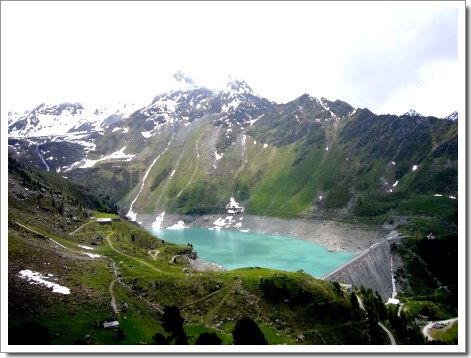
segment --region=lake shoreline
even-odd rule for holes
[[[221,265],[211,262],[205,260],[199,257],[198,257],[194,259],[187,255],[184,255],[184,258],[189,268],[199,272],[216,271],[220,272],[224,271],[228,271],[228,269],[227,269]]]
[[[137,220],[141,226],[150,231],[158,225],[162,230],[172,227],[189,228],[204,228],[212,230],[231,230],[254,233],[290,237],[315,243],[321,245],[331,252],[342,251],[353,253],[358,253],[381,241],[391,232],[381,227],[375,228],[366,227],[329,220],[288,219],[240,214],[219,214],[194,216],[171,214],[157,215],[139,214]]]
[[[216,263],[229,270],[246,267],[269,267],[279,270],[291,272],[302,271],[319,278],[354,257],[354,253],[342,251],[330,252],[323,246],[303,240],[279,235],[262,234],[254,232],[243,233],[237,230],[211,230],[207,228],[194,227],[182,229],[180,224],[178,229],[160,229],[152,231],[156,236],[166,241],[182,245],[191,243],[200,258],[207,262]],[[198,266],[203,262],[189,262]],[[213,270],[214,267],[207,267]]]

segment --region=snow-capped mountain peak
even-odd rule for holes
[[[12,123],[16,121],[21,117],[26,115],[30,111],[24,110],[26,111],[18,111],[12,110],[7,113],[8,121],[8,126]]]
[[[161,94],[154,98],[151,104],[139,110],[139,114],[145,118],[145,126],[142,134],[146,139],[156,134],[159,128],[167,124],[185,123],[187,125],[194,120],[200,118],[209,112],[211,100],[215,97],[214,92],[206,88],[193,85],[187,86],[185,80],[181,79],[180,82],[186,84],[181,90],[174,90]]]
[[[459,112],[455,111],[453,113],[446,117],[445,118],[445,119],[455,122],[458,120],[458,113]]]
[[[245,81],[236,79],[237,80],[232,80],[226,84],[226,88],[224,92],[228,92],[233,95],[238,94],[245,94],[247,93],[254,94],[251,88]]]
[[[403,114],[403,116],[415,117],[420,116],[422,115],[420,114],[416,111],[414,109],[410,109],[409,111]]]
[[[10,137],[31,137],[64,135],[70,133],[82,131],[102,131],[108,126],[123,118],[128,117],[136,108],[132,105],[121,104],[103,107],[90,106],[77,102],[65,102],[57,104],[49,104],[43,103],[30,111],[26,111],[23,115],[16,117],[9,118],[9,125],[8,129]]]
[[[260,100],[262,99],[259,95],[255,94],[249,85],[245,81],[237,79],[233,79],[229,76],[230,81],[226,85],[225,89],[218,93],[219,100],[221,104],[221,112],[222,116],[221,119],[225,121],[235,115],[239,117],[242,113],[248,110],[251,112],[257,107]],[[249,120],[253,117],[249,115],[245,120]]]
[[[77,102],[73,103],[65,102],[66,103],[54,104],[48,104],[44,103],[34,109],[38,114],[47,115],[59,116],[64,115],[74,115],[81,114],[84,109],[81,103]]]

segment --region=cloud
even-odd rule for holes
[[[31,106],[44,101],[74,100],[150,102],[155,95],[168,88],[174,72],[179,69],[187,73],[198,83],[217,88],[226,82],[228,74],[245,79],[254,90],[264,97],[281,103],[292,100],[304,93],[335,99],[343,99],[355,106],[397,113],[396,105],[405,106],[409,99],[415,109],[421,101],[420,93],[430,95],[438,92],[428,87],[438,88],[440,82],[451,88],[458,88],[436,71],[446,70],[456,73],[458,40],[457,33],[458,12],[455,5],[441,2],[410,5],[406,2],[194,2],[42,2],[38,3],[2,2],[2,101],[8,105],[16,103]],[[442,111],[455,109],[451,103],[442,105]],[[430,113],[439,107],[430,105],[424,112]]]
[[[431,62],[420,68],[418,75],[418,84],[407,84],[391,95],[383,104],[379,104],[376,108],[376,113],[392,113],[399,114],[404,113],[410,109],[414,109],[423,115],[428,115],[440,117],[444,117],[450,114],[455,110],[460,109],[460,90],[457,84],[459,80],[459,76],[454,63],[442,61]]]
[[[437,63],[441,63],[441,69],[446,67],[448,74],[458,62],[457,24],[458,16],[457,10],[449,10],[433,11],[416,18],[417,14],[407,14],[403,17],[396,15],[397,22],[381,28],[371,27],[371,31],[358,41],[358,46],[348,53],[345,63],[345,67],[339,79],[342,84],[344,94],[359,106],[366,106],[372,109],[381,108],[396,112],[393,106],[402,95],[401,93],[407,89],[409,96],[411,92],[423,91],[422,96],[424,98],[432,78],[437,76]],[[451,111],[453,103],[449,103]],[[418,92],[417,96],[409,99],[420,97]],[[418,90],[411,91],[411,87]]]

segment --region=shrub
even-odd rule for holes
[[[247,317],[244,317],[238,320],[232,332],[234,344],[239,345],[264,345],[268,344],[268,343],[262,332],[256,323],[251,319]]]

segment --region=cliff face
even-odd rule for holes
[[[350,284],[356,287],[364,286],[378,292],[385,302],[392,297],[395,290],[393,286],[391,263],[391,245],[403,238],[398,237],[396,238],[388,239],[374,245],[369,249],[362,253],[354,259],[323,277],[324,280],[336,281]]]

